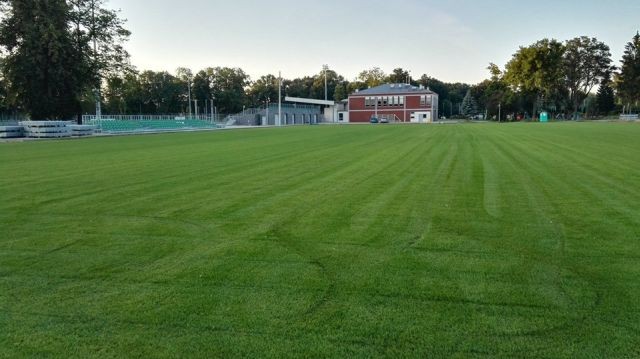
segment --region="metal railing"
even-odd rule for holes
[[[216,116],[206,115],[190,115],[176,114],[174,115],[103,115],[99,116],[93,115],[83,115],[82,118],[83,123],[98,121],[154,121],[152,120],[161,121],[170,121],[193,120],[197,120],[211,122],[216,122]]]
[[[0,126],[9,126],[16,125],[20,122],[29,120],[28,116],[18,113],[0,113]]]
[[[637,114],[621,114],[620,116],[620,120],[630,121],[634,121],[639,119],[639,115]]]

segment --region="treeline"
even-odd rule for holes
[[[195,112],[198,103],[198,113],[206,113],[212,109],[212,103],[218,113],[237,113],[247,108],[264,106],[266,102],[276,102],[278,98],[279,77],[270,73],[253,81],[242,68],[210,67],[196,72],[186,68],[179,68],[173,73],[166,71],[133,71],[106,79],[103,94],[103,107],[106,112],[112,114],[166,114]],[[356,79],[351,81],[331,69],[321,70],[315,75],[292,79],[282,79],[282,95],[287,96],[318,99],[325,99],[325,74],[328,100],[342,101],[355,91],[377,86],[387,82],[429,86],[441,96],[441,106],[445,114],[460,114],[460,106],[465,95],[471,86],[464,84],[448,84],[425,75],[416,80],[412,80],[408,71],[398,67],[388,75],[378,67],[362,71]],[[88,97],[83,103],[84,112],[93,113],[95,106],[95,99]],[[189,98],[191,98],[191,109],[189,109]]]
[[[68,119],[81,114],[94,114],[99,99],[103,113],[118,114],[171,114],[196,112],[202,113],[214,107],[218,113],[237,113],[246,108],[262,106],[278,99],[278,78],[272,74],[252,80],[242,68],[210,67],[194,72],[183,67],[173,72],[140,71],[131,66],[123,44],[130,35],[118,13],[105,8],[103,0],[0,0],[0,114],[13,111],[25,113],[36,119]],[[594,38],[580,37],[562,42],[544,39],[518,50],[504,69],[490,63],[488,79],[478,84],[446,83],[428,75],[412,78],[407,70],[398,67],[388,74],[379,68],[364,70],[355,79],[350,80],[330,69],[322,69],[315,75],[282,80],[284,96],[324,99],[326,79],[328,99],[341,101],[353,92],[386,83],[406,83],[428,87],[440,95],[439,114],[446,117],[483,117],[502,120],[535,117],[543,110],[564,118],[636,111],[640,100],[640,34],[636,34],[627,45],[619,67],[614,66],[608,46]]]
[[[572,118],[606,115],[622,111],[637,111],[640,98],[640,34],[636,34],[626,46],[620,67],[614,67],[609,46],[595,38],[579,37],[562,42],[552,39],[544,39],[518,50],[503,70],[491,63],[489,69],[491,77],[472,88],[470,94],[478,101],[488,114],[495,114],[500,106],[507,113],[517,113],[526,117],[530,116],[534,117],[542,111],[546,111],[557,117]]]
[[[489,78],[476,85],[444,82],[425,74],[418,78],[412,78],[407,70],[397,67],[389,75],[379,68],[364,70],[352,82],[330,69],[322,70],[312,76],[282,80],[283,95],[319,99],[324,99],[326,78],[328,98],[339,102],[355,91],[377,86],[384,83],[410,83],[415,86],[424,85],[439,94],[439,114],[444,117],[480,117],[496,120],[513,120],[537,117],[543,110],[556,118],[569,118],[604,116],[614,113],[637,111],[640,98],[640,34],[636,34],[626,46],[620,67],[614,66],[609,46],[595,38],[579,37],[562,42],[547,38],[519,49],[503,69],[494,64],[488,65]],[[124,76],[110,78],[106,81],[105,106],[111,114],[155,114],[188,112],[189,96],[200,103],[200,111],[206,111],[204,104],[213,104],[221,114],[240,112],[243,108],[263,106],[267,101],[276,102],[278,97],[278,78],[270,73],[254,81],[240,68],[215,67],[202,70],[194,74],[189,69],[181,68],[174,73],[145,71],[139,73],[132,71]],[[91,111],[91,102],[86,104],[86,111]]]

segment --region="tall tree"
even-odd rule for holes
[[[583,36],[572,39],[566,42],[564,56],[563,55],[565,77],[571,101],[573,108],[574,116],[577,116],[578,109],[583,99],[592,91],[595,86],[599,85],[603,78],[610,69],[612,60],[609,47],[604,43],[599,41],[595,38],[591,38]]]
[[[263,105],[267,101],[272,103],[277,101],[278,97],[278,92],[277,77],[271,74],[261,77],[252,84],[249,90],[249,96],[251,100],[253,106],[259,106]]]
[[[490,79],[484,81],[472,88],[472,92],[477,99],[480,107],[486,110],[490,117],[495,116],[496,120],[502,120],[504,113],[517,111],[514,105],[515,97],[509,86],[504,80],[504,72],[496,65],[492,63],[487,68],[490,73]]]
[[[339,102],[347,98],[349,94],[347,92],[347,88],[348,84],[346,82],[342,81],[342,82],[338,83],[335,90],[333,98],[334,98],[334,100]]]
[[[617,87],[618,93],[623,102],[628,106],[632,104],[637,105],[640,100],[640,33],[637,33],[633,38],[625,47],[625,51],[621,61],[622,64],[620,70],[617,80]]]
[[[358,80],[364,83],[369,87],[375,87],[381,85],[387,81],[387,77],[385,73],[379,67],[374,67],[374,68],[367,70],[362,71],[358,76]]]
[[[410,79],[410,75],[409,71],[405,70],[402,68],[395,68],[389,76],[389,82],[394,83],[409,83]]]
[[[130,36],[130,32],[124,28],[125,20],[120,18],[118,12],[105,7],[105,0],[68,0],[70,7],[69,17],[72,35],[77,51],[89,65],[90,75],[99,87],[103,79],[131,70],[128,53],[123,46]]]
[[[218,67],[213,69],[211,80],[211,89],[215,104],[219,113],[236,113],[241,111],[244,105],[248,105],[248,99],[245,90],[250,82],[249,76],[240,68]]]
[[[2,5],[6,7],[5,15],[0,23],[0,45],[8,52],[4,68],[10,91],[15,94],[15,105],[22,106],[32,119],[69,119],[79,112],[79,99],[85,86],[86,64],[78,54],[69,31],[69,8],[66,1],[62,0],[41,1],[37,0],[2,0]]]
[[[212,73],[212,69],[205,69],[207,70],[202,70],[195,74],[193,79],[192,92],[192,98],[197,101],[198,107],[198,113],[202,114],[207,109],[209,100],[213,99],[212,98],[211,83]]]
[[[367,88],[367,84],[360,80],[356,78],[355,80],[348,83],[347,88],[347,93],[350,94],[354,93],[360,90],[363,90]]]
[[[527,47],[521,47],[514,55],[506,67],[505,81],[511,85],[515,90],[521,92],[524,96],[528,93],[532,94],[535,98],[533,105],[532,116],[536,116],[538,104],[544,99],[548,100],[559,97],[564,85],[564,68],[563,56],[565,49],[563,44],[555,40],[543,39]]]
[[[600,84],[597,94],[597,101],[598,111],[602,114],[608,114],[615,109],[615,94],[613,89],[611,86],[612,82],[611,77],[611,73],[609,70],[604,76]]]
[[[283,91],[287,96],[305,98],[313,98],[313,88],[314,78],[306,76],[307,77],[292,79],[294,80],[283,80]]]
[[[327,87],[328,100],[334,98],[334,94],[337,86],[340,82],[344,81],[344,78],[336,73],[336,71],[330,69],[326,71]],[[314,78],[312,89],[312,98],[324,100],[325,82],[325,72],[323,71],[314,76]]]
[[[4,74],[4,65],[5,59],[0,55],[0,114],[6,113],[10,109],[6,80]]]
[[[15,105],[21,105],[35,119],[67,119],[80,112],[80,99],[91,89],[99,89],[107,74],[118,72],[128,65],[127,54],[122,47],[122,43],[130,34],[122,27],[123,21],[118,18],[117,13],[104,8],[104,0],[1,0],[4,16],[0,25],[0,44],[8,53],[7,62],[5,67],[11,90],[15,95]]]
[[[186,113],[191,114],[193,106],[192,101],[193,97],[191,92],[193,84],[194,76],[192,70],[188,68],[182,67],[178,67],[175,72],[177,78],[182,84],[187,91],[183,97],[183,102],[185,103]]]
[[[471,118],[477,115],[478,115],[478,108],[477,103],[472,93],[471,89],[469,89],[462,102],[462,109],[463,115],[469,118]]]

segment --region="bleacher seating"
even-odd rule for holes
[[[103,119],[100,121],[96,121],[92,122],[100,127],[103,132],[112,132],[116,133],[137,132],[174,131],[194,129],[214,129],[219,127],[217,125],[207,121],[199,120],[119,120]]]

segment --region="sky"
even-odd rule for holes
[[[597,38],[610,46],[614,62],[618,64],[626,45],[640,28],[640,0],[548,0],[528,1],[514,0],[454,1],[410,0],[274,0],[268,1],[246,0],[108,0],[107,6],[121,11],[132,34],[126,46],[131,55],[132,62],[139,70],[174,71],[178,67],[188,67],[195,71],[216,66],[240,67],[254,79],[281,71],[284,78],[311,76],[320,72],[324,63],[348,80],[354,80],[361,70],[379,67],[387,73],[398,67],[410,70],[412,77],[417,78],[425,74],[447,82],[479,83],[489,76],[486,67],[493,62],[503,67],[519,47],[529,45],[542,38],[565,40],[584,35]]]

